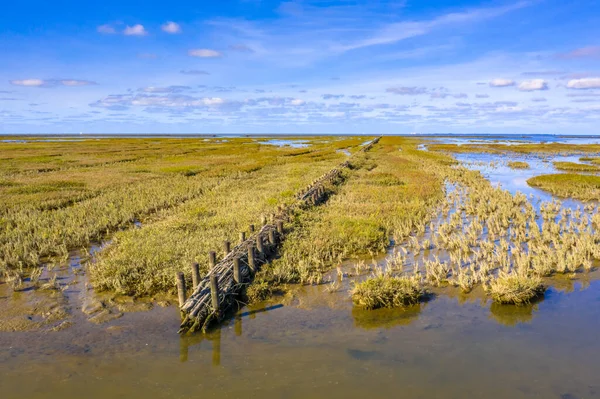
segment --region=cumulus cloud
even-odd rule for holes
[[[104,34],[115,34],[117,33],[114,27],[110,26],[112,25],[105,24],[97,27],[97,32]]]
[[[547,90],[548,86],[546,81],[542,79],[534,79],[530,80],[524,81],[519,84],[518,89],[521,91],[528,91]]]
[[[144,36],[148,34],[143,25],[139,24],[138,24],[131,26],[127,26],[123,32],[124,35],[131,36]]]
[[[589,58],[600,57],[600,46],[590,46],[581,48],[565,53],[561,53],[557,54],[557,57],[563,59]]]
[[[21,80],[10,80],[9,83],[13,85],[19,86],[32,87],[43,87],[64,86],[68,86],[73,87],[80,86],[95,85],[96,83],[91,81],[74,79],[51,79],[47,80],[37,79],[25,79]]]
[[[221,57],[222,53],[218,51],[210,49],[192,49],[188,51],[188,55],[190,56],[204,58],[214,58]]]
[[[210,73],[206,71],[202,70],[181,70],[180,72],[181,74],[192,75],[210,75]]]
[[[509,79],[497,78],[489,82],[489,86],[492,87],[504,87],[513,86],[515,85],[515,81]]]
[[[290,102],[292,106],[293,105],[298,106],[302,105],[305,105],[305,101],[301,99],[294,99]]]
[[[170,34],[177,34],[182,32],[180,25],[174,22],[170,21],[167,22],[161,26],[162,31],[163,31]]]
[[[395,87],[387,88],[386,91],[387,92],[400,95],[417,95],[426,94],[428,93],[428,89],[424,87],[416,87],[412,86],[414,87]]]
[[[567,87],[571,89],[600,89],[600,78],[589,78],[575,79],[571,80],[567,83]]]

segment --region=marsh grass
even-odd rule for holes
[[[576,163],[574,162],[562,162],[556,161],[552,163],[557,170],[568,171],[591,172],[595,172],[600,171],[600,167],[593,165]]]
[[[442,181],[437,175],[427,170],[427,164],[439,162],[447,157],[416,150],[416,141],[395,137],[384,137],[372,150],[354,159],[346,177],[346,183],[338,188],[332,188],[335,194],[325,205],[299,215],[294,221],[294,228],[281,249],[281,257],[273,262],[265,272],[274,284],[285,283],[313,283],[321,281],[322,274],[346,258],[361,255],[383,253],[390,244],[391,237],[399,241],[410,235],[413,230],[424,230],[432,209],[443,198]]]
[[[526,180],[530,186],[537,187],[560,197],[567,198],[574,198],[586,201],[591,200],[598,200],[600,197],[600,176],[575,174],[571,173],[565,174],[553,174],[537,176]]]
[[[507,163],[507,164],[509,168],[518,170],[519,169],[528,169],[531,167],[530,166],[527,162],[521,161],[511,161]]]
[[[252,139],[231,139],[224,143],[214,139],[118,139],[84,140],[73,142],[47,142],[28,138],[28,143],[0,143],[2,156],[0,164],[0,270],[29,268],[53,258],[64,258],[72,248],[78,248],[102,239],[112,232],[132,226],[133,222],[154,215],[164,215],[166,211],[203,196],[223,183],[236,181],[243,185],[244,180],[275,164],[307,163],[318,160],[329,165],[344,157],[335,151],[341,147],[355,151],[366,138],[344,138],[332,140],[315,137],[308,140],[310,145],[305,155],[294,156],[292,162],[286,155],[296,153],[294,149],[260,144]]]
[[[534,276],[529,276],[524,274],[512,273],[510,274],[503,274],[492,280],[489,287],[490,295],[495,302],[503,304],[512,304],[519,305],[528,304],[537,297],[543,295],[545,288],[540,277]]]
[[[396,277],[389,275],[384,275],[368,279],[355,285],[351,293],[354,304],[360,307],[368,309],[403,307],[416,304],[425,298],[426,293],[419,279],[414,277]]]

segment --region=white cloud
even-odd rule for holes
[[[137,24],[133,26],[127,26],[123,32],[124,35],[131,36],[144,36],[148,34],[143,25],[139,24]]]
[[[293,99],[290,103],[295,106],[300,106],[305,104],[305,101],[301,99]]]
[[[600,78],[584,78],[580,79],[575,79],[571,80],[567,83],[567,87],[571,89],[600,89]]]
[[[546,81],[542,79],[534,79],[530,80],[524,81],[519,84],[518,89],[521,91],[528,91],[547,90],[548,86]]]
[[[12,80],[11,79],[10,84],[19,86],[38,87],[45,85],[45,81],[40,79],[25,79],[23,80]]]
[[[222,53],[218,51],[210,49],[192,49],[187,52],[189,56],[205,58],[214,58],[221,57]]]
[[[116,34],[116,30],[111,26],[107,24],[96,27],[98,28],[97,29],[97,32],[104,34]]]
[[[181,33],[181,29],[180,25],[174,22],[170,21],[167,22],[161,26],[161,29],[165,32],[171,34],[176,34]]]
[[[33,87],[44,87],[63,86],[74,87],[78,86],[95,85],[96,83],[91,81],[74,79],[52,79],[48,80],[36,79],[25,79],[21,80],[9,80],[10,84],[18,86]]]
[[[497,78],[492,80],[489,84],[490,87],[503,87],[514,86],[515,84],[514,80],[499,78]]]

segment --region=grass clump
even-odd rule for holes
[[[530,167],[530,166],[527,162],[521,161],[510,161],[512,162],[508,162],[508,167],[512,169],[529,169]]]
[[[557,170],[568,171],[594,172],[600,171],[600,167],[593,165],[581,164],[573,162],[563,162],[557,161],[552,163]]]
[[[565,197],[578,199],[586,201],[600,199],[600,176],[575,174],[551,174],[547,175],[541,175],[528,179],[527,182],[530,186],[537,187],[544,190],[561,197]]]
[[[386,308],[403,307],[419,303],[425,297],[425,292],[419,279],[415,277],[396,277],[387,275],[371,278],[360,283],[356,284],[352,292],[352,299],[355,305],[369,309]]]
[[[527,304],[544,293],[545,288],[540,277],[521,274],[504,274],[492,280],[491,280],[489,288],[492,298],[495,302],[503,304],[517,304],[515,305]]]

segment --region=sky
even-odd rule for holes
[[[290,133],[406,134],[411,133],[499,133],[600,134],[600,0],[565,0],[479,1],[464,0],[278,1],[262,0],[182,1],[25,1],[4,3],[0,17],[0,133]]]

